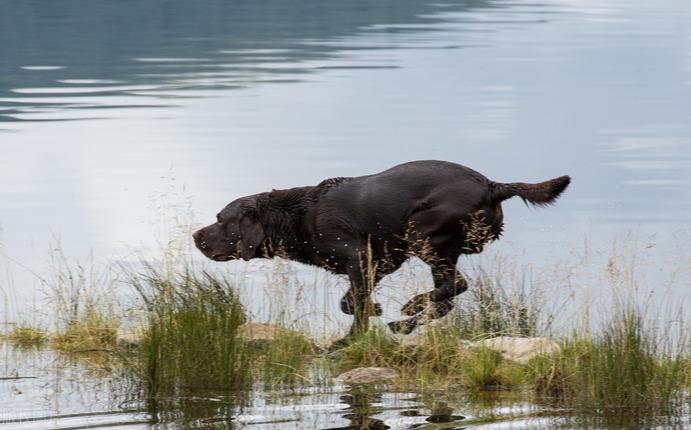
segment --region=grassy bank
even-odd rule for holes
[[[170,393],[179,390],[216,390],[238,392],[251,389],[256,382],[263,382],[265,386],[309,382],[306,372],[310,357],[316,352],[311,342],[300,333],[276,327],[277,332],[271,342],[259,342],[243,330],[247,317],[232,284],[226,279],[213,276],[205,272],[196,272],[188,268],[181,272],[165,273],[149,265],[143,274],[132,274],[128,278],[140,295],[147,308],[148,322],[140,344],[136,351],[135,367],[147,380],[152,394]]]
[[[325,353],[295,327],[274,327],[271,340],[258,342],[246,331],[248,316],[237,295],[239,286],[225,278],[194,267],[184,259],[117,272],[87,270],[84,264],[69,265],[63,259],[49,285],[55,294],[56,320],[54,333],[22,323],[5,334],[4,339],[23,345],[42,345],[49,339],[51,347],[69,352],[109,351],[145,385],[148,398],[153,401],[198,392],[224,392],[241,398],[259,385],[265,388],[328,385],[335,374],[358,367],[374,366],[395,368],[401,376],[392,384],[399,390],[460,392],[472,397],[486,392],[509,392],[525,400],[552,405],[582,417],[598,419],[634,419],[644,423],[659,416],[677,416],[690,406],[691,363],[686,337],[673,336],[659,326],[634,302],[620,301],[598,331],[587,327],[576,328],[568,335],[555,337],[560,350],[522,362],[512,361],[497,351],[478,345],[479,340],[501,336],[526,337],[548,335],[551,316],[543,313],[538,294],[508,293],[492,275],[480,274],[454,313],[405,337],[393,335],[381,324],[336,352]],[[116,278],[121,286],[135,289],[145,308],[140,340],[133,347],[125,348],[116,344],[116,334],[121,321],[119,308],[112,293]]]
[[[499,336],[540,336],[538,308],[527,302],[524,296],[510,296],[497,289],[493,295],[485,291],[496,286],[487,279],[481,280],[472,299],[447,319],[429,325],[413,336],[403,337],[393,335],[382,325],[378,325],[344,348],[332,353],[318,352],[300,332],[282,328],[274,341],[258,345],[241,335],[245,313],[230,282],[204,273],[196,275],[189,270],[166,279],[152,268],[146,276],[138,278],[138,289],[149,305],[149,328],[138,351],[142,368],[155,389],[165,391],[182,388],[245,390],[258,383],[268,387],[322,384],[325,380],[315,377],[315,365],[332,376],[355,367],[377,366],[395,368],[401,376],[394,384],[399,389],[416,391],[437,390],[459,390],[469,393],[500,391],[516,393],[530,400],[546,403],[589,417],[647,418],[679,415],[690,400],[691,368],[686,339],[678,339],[671,345],[667,331],[659,330],[635,304],[621,304],[597,333],[582,329],[556,340],[560,347],[557,352],[533,358],[523,363],[511,360],[494,350],[478,345],[477,340]]]
[[[251,375],[246,371],[250,363],[250,358],[244,351],[244,346],[239,339],[238,328],[246,319],[244,310],[230,285],[224,279],[216,279],[204,273],[197,275],[188,270],[172,274],[165,274],[148,265],[145,274],[130,277],[130,281],[140,294],[147,308],[148,325],[137,352],[140,356],[137,364],[150,385],[150,392],[173,392],[179,388],[230,388],[240,390],[251,387]]]
[[[48,342],[53,349],[67,352],[90,351],[111,351],[115,349],[117,331],[121,321],[122,310],[117,300],[116,291],[118,284],[118,275],[114,266],[106,264],[96,264],[91,255],[82,261],[67,258],[58,241],[51,246],[49,254],[50,273],[46,279],[35,274],[45,293],[45,305],[36,305],[37,309],[29,314],[19,317],[19,323],[13,324],[0,337],[23,346],[42,346]],[[52,321],[43,319],[46,313],[50,314]],[[50,310],[44,313],[43,306]]]

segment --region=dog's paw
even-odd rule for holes
[[[413,316],[421,312],[428,306],[429,302],[429,294],[427,293],[417,295],[410,300],[402,307],[401,312],[405,315],[409,316]]]
[[[348,346],[352,339],[349,335],[345,337],[337,340],[330,344],[326,349],[328,353],[332,353],[337,351]]]
[[[346,295],[346,297],[341,298],[340,304],[340,308],[342,312],[348,315],[353,315],[354,313],[354,305],[351,300],[349,300]]]
[[[375,302],[371,304],[371,315],[376,316],[381,316],[383,312],[383,310],[381,304]]]
[[[417,322],[412,318],[411,319],[398,321],[393,321],[387,324],[389,328],[393,333],[402,334],[406,335],[411,333],[417,326]]]
[[[340,308],[342,312],[348,315],[354,315],[355,311],[353,303],[348,299],[344,297],[340,302]],[[369,310],[371,316],[382,316],[383,310],[381,304],[374,302],[368,304]]]

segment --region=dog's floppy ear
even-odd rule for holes
[[[265,238],[265,232],[263,227],[260,222],[256,206],[248,207],[243,209],[239,224],[241,247],[241,257],[246,261],[254,257],[257,253],[259,247]]]

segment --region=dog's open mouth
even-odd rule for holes
[[[230,256],[226,254],[216,254],[212,256],[211,259],[215,261],[221,261],[219,262],[228,261],[230,258]]]

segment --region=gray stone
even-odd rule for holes
[[[428,334],[423,333],[421,334],[411,335],[403,337],[399,347],[402,352],[411,354],[428,349],[434,348],[432,340]],[[459,339],[458,342],[459,346],[466,349],[475,347],[475,343],[467,340]]]
[[[553,354],[560,351],[561,349],[558,343],[550,339],[539,337],[517,337],[501,336],[482,340],[475,342],[475,347],[480,348],[484,347],[499,352],[506,359],[514,361],[521,364],[525,364],[531,359],[537,356]]]
[[[300,333],[295,331],[290,330],[280,326],[266,323],[245,323],[240,326],[238,334],[240,338],[246,342],[250,346],[262,349],[267,347],[273,342],[282,336],[290,335],[303,337],[310,345],[313,351],[317,349],[315,344]]]
[[[139,345],[142,339],[143,335],[143,330],[138,329],[128,328],[119,327],[116,334],[116,343],[118,346],[127,348],[130,347],[135,347]]]
[[[239,337],[251,346],[262,348],[267,347],[281,335],[284,331],[284,329],[278,326],[266,323],[245,323],[240,326],[238,333]]]
[[[138,307],[128,310],[125,314],[118,327],[116,334],[116,344],[121,347],[135,347],[139,345],[148,327],[148,315],[145,309]]]
[[[382,367],[366,367],[362,368],[356,368],[341,374],[337,378],[349,385],[366,384],[375,384],[389,382],[399,377],[398,372],[394,369]]]
[[[423,349],[429,346],[429,340],[427,336],[418,334],[414,334],[403,337],[399,345],[400,350],[409,353],[413,353],[421,349]]]

